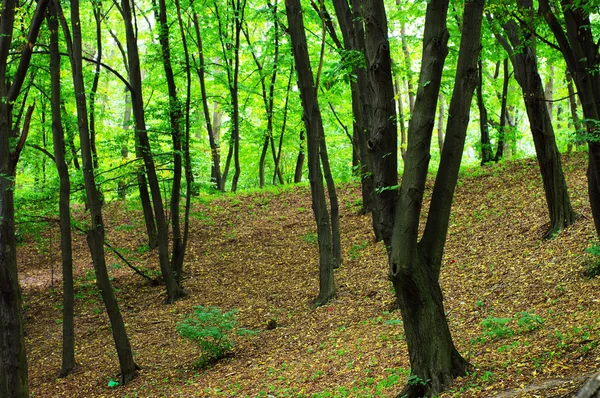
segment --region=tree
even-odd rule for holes
[[[71,186],[68,167],[65,160],[65,144],[60,105],[61,91],[59,40],[59,26],[57,10],[53,2],[48,5],[47,25],[50,32],[50,60],[52,131],[54,150],[55,164],[60,178],[60,197],[59,201],[63,287],[63,316],[62,363],[59,376],[64,377],[71,373],[75,365],[74,350],[74,296],[70,206],[70,200]]]
[[[502,24],[506,37],[496,34],[498,40],[508,53],[514,68],[515,77],[523,91],[524,99],[543,182],[551,225],[545,236],[548,238],[575,221],[575,216],[570,201],[561,163],[560,154],[557,147],[550,115],[546,105],[544,89],[538,70],[537,63],[536,49],[533,36],[527,33],[529,29],[521,18],[520,27],[514,19],[510,19]],[[519,0],[517,4],[519,11],[523,18],[531,20],[533,11],[533,0]],[[488,19],[492,17],[488,15]]]
[[[319,306],[328,302],[335,294],[334,276],[333,272],[334,264],[331,227],[326,203],[323,180],[323,175],[321,169],[320,141],[324,139],[323,126],[308,51],[301,6],[299,0],[286,0],[286,11],[288,22],[288,30],[292,44],[299,86],[304,113],[304,122],[307,134],[308,164],[313,212],[317,226],[319,253],[319,276],[320,284],[319,295],[314,301],[314,306]]]
[[[22,313],[21,312],[21,295],[17,275],[15,226],[14,213],[14,181],[17,163],[26,139],[28,130],[24,128],[14,147],[13,140],[17,138],[19,128],[13,124],[13,106],[21,90],[30,62],[32,54],[45,14],[48,0],[39,0],[27,34],[27,41],[21,50],[19,63],[14,75],[9,75],[10,50],[13,45],[13,33],[17,3],[13,0],[3,1],[0,22],[0,97],[4,100],[0,101],[0,352],[0,396],[24,398],[28,397],[28,380],[27,361],[24,342]]]
[[[104,302],[111,326],[112,333],[120,364],[122,384],[126,384],[135,378],[138,367],[134,362],[132,350],[119,307],[108,275],[104,253],[105,229],[103,218],[101,197],[96,183],[89,131],[87,102],[83,74],[81,24],[80,19],[79,0],[72,0],[71,5],[71,29],[70,31],[61,9],[58,11],[67,45],[76,99],[79,134],[81,147],[82,165],[86,195],[91,221],[91,227],[87,232],[87,240],[92,258],[97,284]],[[54,3],[59,7],[58,2]]]
[[[127,43],[127,54],[130,83],[130,94],[135,123],[136,134],[140,152],[144,163],[152,197],[152,201],[157,228],[158,238],[159,262],[167,293],[166,303],[172,303],[181,297],[182,291],[176,280],[169,258],[168,241],[168,227],[165,215],[161,192],[146,127],[140,63],[137,41],[133,26],[131,9],[129,0],[122,0],[119,9],[123,19]],[[118,3],[114,0],[114,4],[118,7]]]
[[[594,38],[590,18],[591,4],[568,0],[562,2],[557,12],[553,11],[549,4],[548,0],[540,0],[539,9],[551,30],[565,59],[569,72],[575,83],[582,106],[587,132],[583,135],[588,143],[588,191],[596,232],[600,237],[600,131],[598,122],[600,118],[600,75],[596,72],[600,59],[599,53],[600,45]],[[556,16],[558,12],[562,13],[562,20],[563,26]]]
[[[402,315],[411,364],[411,374],[421,382],[408,384],[398,396],[415,397],[438,395],[457,376],[465,375],[469,364],[454,347],[444,310],[439,277],[452,203],[465,141],[472,97],[477,83],[477,67],[484,0],[472,0],[465,3],[462,34],[454,88],[449,108],[445,142],[424,232],[419,241],[418,230],[429,160],[433,126],[435,122],[436,104],[439,93],[449,34],[446,25],[448,1],[431,0],[427,6],[424,33],[421,69],[414,111],[408,128],[408,146],[405,158],[405,167],[397,203],[388,199],[386,205],[396,209],[389,263],[389,276],[395,288],[396,296]],[[383,2],[368,1],[365,11],[368,32],[387,32]],[[370,70],[384,74],[390,70],[385,53],[380,52],[378,57],[368,57]],[[383,36],[379,49],[388,49],[387,40]],[[382,124],[384,115],[378,114]]]

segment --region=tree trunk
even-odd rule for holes
[[[326,304],[335,294],[333,267],[332,239],[330,221],[326,203],[321,167],[320,146],[319,141],[324,138],[322,121],[317,98],[317,94],[310,64],[301,6],[299,0],[285,0],[288,23],[288,27],[292,45],[304,113],[304,121],[308,137],[308,149],[309,177],[311,189],[312,206],[317,227],[319,250],[319,294],[312,304],[319,306]]]
[[[479,118],[481,137],[481,166],[492,161],[492,151],[490,138],[488,124],[488,116],[483,97],[483,68],[482,61],[479,59],[478,68],[478,83],[476,88],[477,96],[477,101],[479,112]]]
[[[438,122],[437,127],[437,131],[438,145],[440,153],[441,154],[443,150],[444,138],[444,130],[443,126],[445,109],[444,99],[444,95],[440,91],[438,102],[439,100]]]
[[[294,183],[300,183],[302,180],[303,170],[304,158],[305,160],[304,143],[305,140],[304,135],[304,131],[300,131],[300,139],[299,152],[297,158],[295,169],[294,178]]]
[[[422,382],[408,384],[399,396],[416,397],[437,395],[452,382],[453,377],[465,375],[469,366],[454,346],[444,311],[442,293],[439,283],[441,264],[448,228],[452,203],[465,142],[472,97],[478,80],[477,68],[484,0],[473,0],[465,3],[462,33],[454,88],[449,110],[445,142],[433,192],[425,230],[422,237],[418,243],[418,228],[428,166],[436,99],[438,94],[444,61],[447,51],[448,32],[446,28],[446,21],[448,2],[433,0],[428,4],[425,25],[423,58],[420,80],[429,84],[420,84],[415,105],[415,111],[409,127],[409,143],[397,210],[390,264],[390,277],[394,285],[404,324],[411,365],[411,374]]]
[[[494,161],[497,162],[504,157],[505,137],[507,122],[508,111],[507,108],[507,102],[509,82],[510,77],[509,70],[509,61],[506,57],[503,62],[503,88],[501,102],[501,109],[499,131],[499,135],[496,153],[494,157]]]
[[[183,127],[181,124],[183,116],[172,67],[171,62],[171,53],[169,41],[169,25],[167,21],[167,9],[165,0],[158,0],[157,20],[159,21],[159,30],[160,28],[159,41],[161,46],[162,62],[167,82],[167,87],[169,98],[169,114],[171,135],[173,146],[173,175],[170,204],[170,214],[172,229],[172,253],[170,270],[175,275],[175,279],[179,290],[181,287],[181,273],[184,255],[183,238],[181,230],[180,209],[182,176],[183,170],[183,148],[182,141],[185,135]]]
[[[16,2],[8,0],[3,3],[3,11],[0,17],[0,96],[5,99],[0,103],[0,353],[0,396],[10,398],[28,398],[28,373],[23,326],[21,296],[17,273],[16,246],[14,210],[14,180],[16,172],[16,166],[28,132],[24,127],[21,137],[14,136],[18,129],[13,128],[13,104],[19,94],[29,66],[33,49],[46,12],[48,0],[39,0],[29,30],[27,39],[29,44],[21,49],[21,57],[13,79],[13,83],[9,87],[6,73],[13,36]],[[11,152],[13,140],[18,140],[15,150]]]
[[[65,159],[64,131],[62,127],[60,103],[61,93],[59,44],[58,30],[59,26],[57,12],[53,2],[49,2],[47,22],[50,33],[50,63],[51,85],[52,130],[55,161],[60,181],[60,196],[59,205],[61,240],[62,274],[63,278],[63,315],[62,324],[63,328],[62,351],[62,363],[59,377],[64,377],[70,374],[75,366],[74,349],[74,296],[70,206],[70,181],[68,168]]]
[[[508,40],[497,34],[497,38],[509,54],[513,65],[516,79],[523,91],[525,105],[529,119],[537,157],[543,181],[549,215],[551,225],[544,237],[549,238],[553,236],[561,230],[575,221],[575,215],[572,209],[562,168],[560,156],[556,143],[553,128],[545,99],[544,89],[538,71],[535,45],[530,42],[523,42],[520,37],[520,32],[524,32],[527,28],[523,26],[519,27],[515,21],[511,20],[503,25]],[[519,0],[518,5],[525,13],[533,13],[532,0]],[[518,53],[513,49],[521,49]]]
[[[222,180],[220,168],[220,154],[218,142],[219,141],[215,136],[215,132],[212,128],[217,128],[211,122],[210,112],[207,97],[205,79],[205,68],[204,55],[199,23],[198,16],[195,12],[193,15],[193,20],[196,36],[196,43],[198,48],[199,58],[199,65],[196,69],[200,83],[204,116],[209,138],[209,143],[211,150],[211,157],[212,161],[211,166],[211,181],[216,190],[224,191],[224,183]]]
[[[363,3],[363,9],[365,24],[365,41],[366,59],[368,67],[368,83],[371,106],[368,119],[370,136],[368,142],[368,146],[373,164],[374,194],[374,200],[377,228],[388,251],[391,246],[391,242],[395,211],[394,204],[398,197],[397,138],[396,116],[391,68],[390,47],[387,35],[388,31],[384,5],[382,0],[370,0]]]
[[[172,303],[180,297],[181,291],[177,283],[169,260],[168,237],[168,226],[166,221],[161,192],[147,133],[145,120],[140,63],[137,42],[132,23],[132,15],[129,0],[122,0],[121,9],[127,40],[127,53],[130,76],[132,108],[134,114],[136,131],[139,142],[138,148],[143,159],[149,182],[157,228],[159,259],[162,277],[166,286],[167,296],[166,303]]]
[[[125,327],[107,271],[104,250],[104,239],[105,233],[102,212],[102,203],[96,185],[92,154],[91,150],[82,62],[82,42],[78,0],[72,0],[71,5],[71,18],[73,39],[71,44],[69,31],[63,16],[61,16],[64,34],[67,39],[67,46],[71,63],[71,67],[76,100],[84,180],[91,220],[91,227],[87,234],[87,240],[93,262],[97,284],[100,290],[108,315],[121,369],[121,384],[126,384],[135,378],[137,369]]]

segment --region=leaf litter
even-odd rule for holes
[[[60,250],[57,225],[51,225],[49,250],[38,250],[31,236],[17,249],[23,294],[31,396],[38,397],[146,397],[153,396],[244,397],[390,397],[398,393],[411,374],[400,314],[394,307],[393,289],[387,278],[387,261],[382,243],[374,243],[370,216],[359,214],[360,191],[356,182],[339,187],[344,263],[336,272],[337,297],[327,305],[314,310],[309,303],[318,293],[318,257],[309,190],[305,185],[194,200],[190,238],[184,269],[184,284],[189,296],[172,305],[165,305],[163,287],[151,287],[107,251],[107,260],[136,360],[141,369],[137,378],[127,386],[109,386],[111,380],[118,380],[118,360],[101,299],[95,286],[90,256],[83,236],[74,234],[76,368],[72,375],[59,380],[62,326],[61,313]],[[507,162],[462,172],[455,198],[441,276],[445,308],[457,348],[475,367],[472,373],[455,381],[442,397],[572,397],[588,375],[600,367],[600,309],[598,293],[599,279],[584,276],[584,265],[592,260],[585,250],[592,243],[595,234],[587,194],[584,154],[578,153],[564,158],[564,167],[577,222],[550,240],[542,239],[549,225],[541,180],[535,159]],[[174,327],[198,305],[215,306],[225,311],[236,308],[240,326],[260,332],[252,336],[235,336],[233,354],[201,370],[193,366],[201,354],[198,348],[178,335]],[[144,228],[140,212],[128,202],[107,204],[105,214],[109,241],[138,267],[155,276],[159,270],[157,253],[145,249]],[[84,209],[75,209],[75,218],[85,224]],[[428,181],[426,197],[431,193],[433,181]]]

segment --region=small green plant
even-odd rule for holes
[[[255,332],[245,329],[237,328],[237,320],[236,316],[237,310],[232,310],[224,312],[215,307],[210,307],[198,306],[193,308],[193,313],[182,321],[177,324],[176,329],[181,336],[190,340],[197,344],[202,350],[202,356],[195,364],[199,367],[203,367],[226,356],[232,350],[233,346],[230,336],[235,330],[239,334],[251,334]]]
[[[586,249],[586,252],[590,254],[590,255],[584,264],[584,273],[588,278],[592,278],[600,275],[600,244],[594,243],[592,246]]]
[[[522,312],[517,315],[517,323],[519,327],[523,330],[532,331],[538,329],[543,325],[544,321],[541,317],[535,314],[531,314],[527,312]]]
[[[506,318],[486,317],[481,323],[484,329],[484,336],[493,339],[506,337],[510,337],[514,334],[514,330],[507,325],[512,321],[512,318]]]
[[[356,260],[362,256],[362,254],[363,250],[370,244],[366,241],[365,241],[358,243],[354,243],[349,251],[349,259],[352,260]]]
[[[315,232],[307,233],[307,234],[301,237],[306,242],[310,244],[316,245],[318,242],[318,236]]]

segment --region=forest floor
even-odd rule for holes
[[[110,380],[118,380],[118,362],[103,304],[98,293],[84,235],[75,233],[76,311],[76,369],[72,375],[58,380],[61,352],[61,300],[59,232],[57,224],[36,236],[26,235],[18,250],[20,280],[23,290],[31,396],[41,397],[392,397],[402,389],[410,372],[400,312],[394,309],[393,289],[387,278],[387,264],[383,244],[374,242],[369,215],[359,215],[360,193],[357,183],[339,186],[344,263],[336,272],[337,297],[327,305],[313,310],[311,302],[318,294],[318,259],[315,228],[307,185],[194,199],[189,244],[185,265],[185,288],[190,295],[172,305],[164,305],[164,287],[150,285],[109,252],[106,258],[140,372],[137,378],[127,386],[110,387]],[[541,180],[535,160],[524,160],[468,170],[461,174],[451,219],[441,276],[447,314],[457,348],[474,366],[474,371],[453,384],[442,397],[572,397],[587,376],[600,368],[600,278],[587,278],[583,268],[595,264],[585,249],[593,243],[594,231],[587,195],[585,153],[564,158],[564,166],[577,222],[552,239],[542,239],[549,225]],[[199,369],[193,364],[200,356],[200,349],[177,334],[176,325],[198,305],[238,310],[239,326],[259,332],[250,336],[234,336],[233,354],[206,368]],[[132,201],[107,204],[105,212],[109,242],[136,266],[158,274],[157,254],[147,250],[141,214]],[[76,217],[83,226],[87,217],[80,209]],[[270,320],[276,321],[276,329],[266,329]],[[426,195],[430,195],[433,183],[428,181]]]

